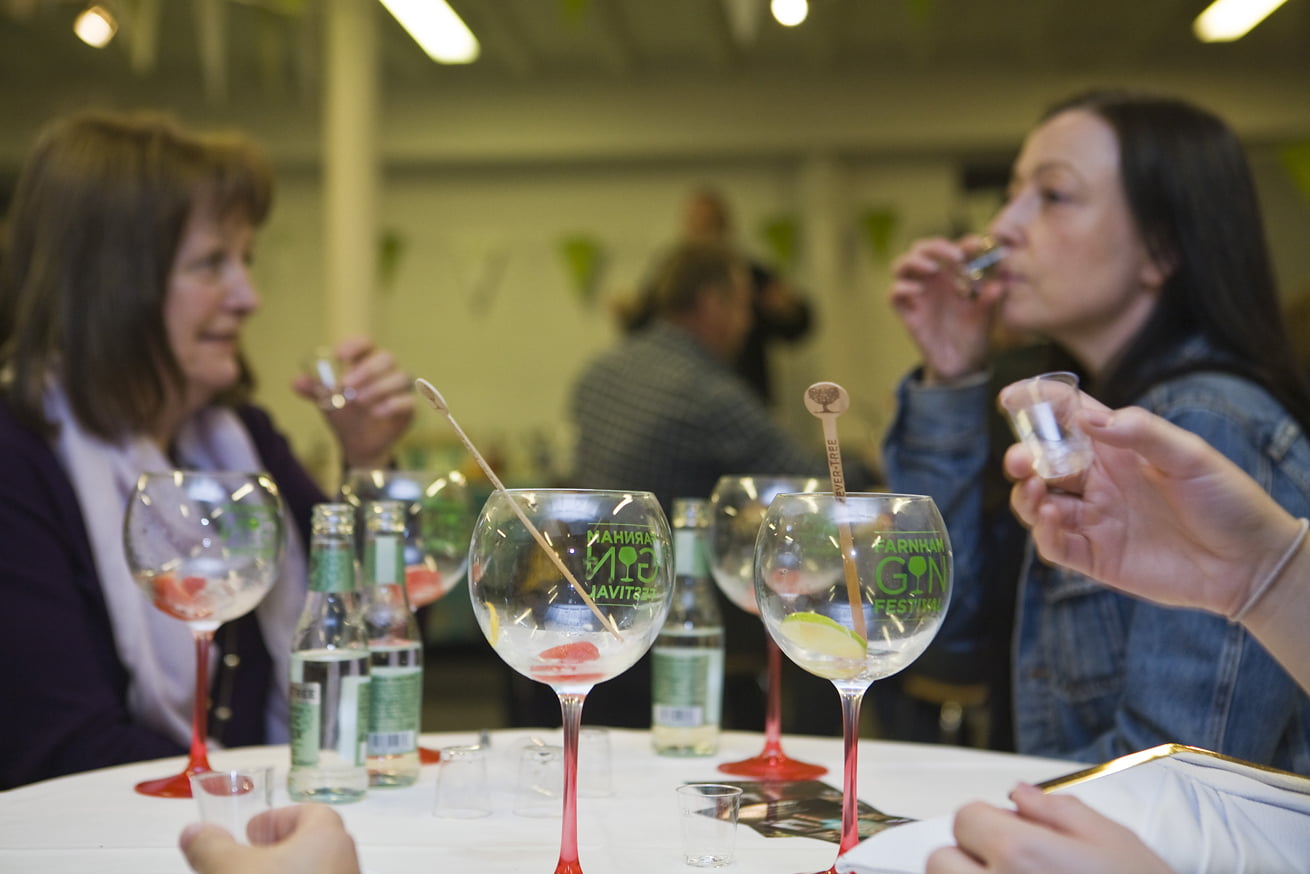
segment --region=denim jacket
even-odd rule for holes
[[[1310,774],[1310,699],[1247,631],[1224,618],[1199,611],[1158,606],[1112,590],[1084,576],[1042,562],[1028,540],[1020,576],[1012,655],[1016,744],[1021,753],[1099,762],[1168,741],[1193,745],[1257,763]],[[977,574],[996,560],[987,551],[998,534],[982,522],[981,497],[988,456],[986,421],[994,396],[985,381],[954,387],[923,387],[912,376],[900,384],[898,413],[884,445],[885,468],[893,491],[933,495],[947,523],[954,552],[955,580],[950,611],[939,635],[942,646],[964,648],[981,631],[977,617],[997,583]],[[1137,404],[1204,438],[1252,476],[1293,516],[1310,516],[1310,442],[1296,421],[1261,387],[1239,376],[1202,370],[1155,384]]]

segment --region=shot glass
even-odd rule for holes
[[[580,797],[608,797],[613,795],[611,742],[608,729],[600,727],[584,727],[580,729],[579,741],[578,778],[578,793]]]
[[[691,783],[677,787],[681,826],[682,848],[685,864],[695,867],[723,867],[734,863],[735,841],[742,791],[740,787],[711,783]]]
[[[343,382],[344,366],[329,347],[316,348],[311,358],[304,366],[317,383],[316,394],[320,408],[328,411],[341,409],[355,397],[355,390],[345,386]]]
[[[518,780],[513,811],[517,815],[528,817],[553,817],[562,815],[563,795],[563,748],[556,745],[530,745],[523,748],[521,752]]]
[[[252,818],[272,808],[273,768],[269,767],[252,768],[203,772],[191,776],[192,795],[197,801],[202,821],[222,826],[239,842],[246,844],[270,843],[272,835],[250,834],[248,828]]]
[[[1002,260],[1008,252],[1007,248],[992,237],[988,236],[983,238],[982,247],[965,261],[961,269],[963,281],[960,292],[970,299],[978,297],[981,284],[995,275]]]
[[[1077,425],[1076,414],[1080,406],[1080,395],[1077,375],[1067,372],[1051,372],[1015,383],[1003,389],[1000,395],[1000,403],[1006,411],[1016,435],[1031,452],[1037,474],[1047,481],[1066,481],[1079,475],[1089,466],[1092,456],[1090,441]]]
[[[478,744],[441,747],[436,786],[435,816],[451,818],[477,818],[490,815],[491,811],[487,779],[486,750]]]

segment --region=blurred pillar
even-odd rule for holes
[[[378,72],[376,36],[376,3],[371,0],[335,0],[325,5],[325,74],[323,117],[324,217],[325,341],[335,343],[348,334],[371,333],[370,300],[376,279],[377,202],[380,173],[376,133],[378,125]]]
[[[803,158],[797,177],[803,236],[802,250],[806,273],[805,286],[813,296],[817,311],[818,333],[830,339],[819,352],[819,365],[825,374],[817,378],[840,380],[837,374],[851,373],[857,362],[849,357],[852,336],[861,336],[850,322],[855,313],[851,312],[850,278],[844,253],[847,239],[846,217],[848,212],[847,192],[851,184],[848,170],[837,157],[823,153],[810,153]],[[804,413],[803,407],[799,402],[795,405]]]

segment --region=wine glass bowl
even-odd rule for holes
[[[804,476],[752,474],[748,475],[724,475],[717,481],[710,498],[709,550],[712,576],[722,592],[736,606],[753,615],[759,615],[755,591],[755,555],[757,538],[768,507],[778,494],[815,491],[821,486],[820,478]],[[725,773],[768,780],[800,780],[817,778],[828,772],[825,767],[796,760],[786,756],[781,747],[781,654],[771,636],[765,633],[765,644],[768,669],[766,694],[765,747],[759,755],[744,760],[720,764],[719,770]]]
[[[813,476],[751,475],[725,475],[719,478],[711,494],[711,516],[709,529],[711,571],[716,583],[731,602],[749,613],[757,615],[754,586],[754,562],[755,542],[767,508],[775,496],[782,493],[816,491],[821,481]]]
[[[860,702],[872,681],[892,675],[913,662],[934,639],[948,608],[953,572],[952,551],[944,523],[931,497],[916,495],[853,493],[838,497],[830,493],[780,494],[769,506],[756,543],[755,593],[765,627],[784,653],[806,671],[832,681],[842,701],[845,760],[841,853],[859,841],[857,825],[856,758]]]
[[[675,569],[668,523],[655,497],[647,492],[631,492],[549,489],[497,491],[490,496],[475,523],[469,550],[471,603],[481,630],[498,655],[520,674],[551,686],[560,700],[564,726],[565,776],[561,848],[556,874],[580,874],[576,829],[577,750],[583,700],[592,687],[631,668],[651,646],[662,627],[671,602]]]
[[[207,727],[208,655],[214,632],[222,624],[250,612],[262,599],[277,579],[284,541],[284,520],[279,492],[269,476],[258,473],[186,471],[145,472],[139,477],[125,512],[124,549],[130,572],[145,596],[162,612],[188,623],[195,645],[197,658],[190,758],[183,774],[138,784],[139,793],[167,797],[192,797],[189,776],[209,770],[206,741]]]
[[[363,507],[372,500],[399,500],[406,504],[405,547],[405,583],[410,603],[416,609],[436,601],[451,591],[465,576],[473,516],[466,478],[457,470],[447,472],[375,469],[350,469],[341,483],[340,492],[342,500],[354,507],[357,514],[357,533],[363,530]]]

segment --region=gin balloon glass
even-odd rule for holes
[[[648,650],[663,625],[671,601],[675,571],[668,522],[655,496],[647,492],[543,489],[494,491],[476,520],[469,553],[471,601],[479,626],[498,655],[520,674],[551,686],[561,702],[565,771],[561,847],[555,874],[581,874],[577,841],[577,755],[582,707],[591,687],[627,671]]]
[[[866,689],[875,680],[897,673],[915,660],[935,637],[948,607],[953,572],[952,551],[943,520],[930,496],[854,492],[838,498],[831,493],[779,494],[768,507],[756,544],[755,594],[766,629],[788,657],[807,672],[831,680],[839,693],[843,714],[844,758],[842,821],[839,855],[859,843],[857,811],[857,760],[860,706]]]
[[[159,610],[188,624],[193,638],[196,657],[196,675],[189,760],[183,773],[137,784],[136,791],[156,797],[191,798],[190,776],[211,770],[207,757],[208,663],[214,633],[221,624],[250,612],[262,599],[277,579],[284,541],[284,520],[278,488],[265,473],[177,471],[143,473],[139,478],[125,513],[124,544],[128,567],[143,593]]]
[[[465,477],[458,471],[443,472],[360,468],[348,470],[340,486],[340,498],[356,510],[357,551],[362,554],[365,506],[369,501],[398,500],[406,504],[405,543],[405,588],[411,607],[416,610],[440,599],[453,590],[465,575],[473,516]],[[421,746],[418,750],[421,764],[433,764],[440,760],[440,751]]]
[[[766,510],[776,495],[789,492],[811,492],[820,488],[820,479],[812,477],[754,474],[750,475],[724,475],[718,480],[711,495],[711,517],[709,534],[712,576],[723,592],[737,607],[758,616],[754,585],[755,549],[757,536]],[[826,773],[826,767],[793,759],[784,754],[781,744],[781,651],[767,631],[764,636],[767,659],[767,675],[764,748],[760,754],[744,760],[720,764],[719,770],[730,774],[768,780],[801,780],[814,779]]]
[[[369,501],[396,500],[404,502],[407,508],[404,546],[406,591],[412,607],[416,609],[436,601],[447,594],[464,578],[473,516],[465,477],[458,471],[443,472],[377,469],[350,469],[339,487],[341,499],[355,508],[357,517],[356,533],[362,535],[363,509]]]

